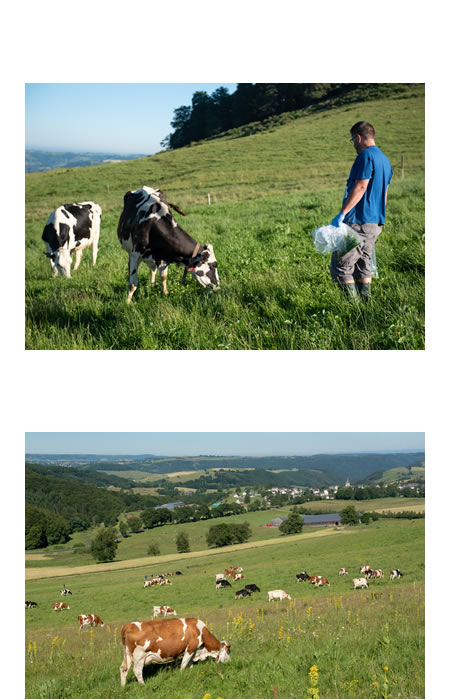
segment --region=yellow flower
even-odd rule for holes
[[[388,670],[388,666],[385,666],[383,667],[386,672]]]
[[[211,699],[211,695],[208,693],[207,692],[204,696],[204,700],[208,700]]]

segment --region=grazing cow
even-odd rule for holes
[[[274,600],[280,600],[280,601],[286,598],[290,600],[292,600],[291,596],[286,593],[285,591],[278,589],[277,590],[271,591],[268,592],[268,602],[270,602]]]
[[[373,569],[369,567],[365,572],[364,575],[366,579],[370,579],[374,577],[374,571]]]
[[[224,575],[228,577],[233,578],[234,574],[234,570],[229,568],[228,568],[224,570]]]
[[[160,615],[164,615],[164,617],[170,614],[178,615],[177,614],[175,610],[168,606],[153,606],[153,617],[155,617]]]
[[[367,579],[362,577],[363,578],[356,578],[352,579],[353,585],[353,590],[357,589],[358,588],[368,588],[368,583]]]
[[[52,603],[52,607],[54,611],[56,611],[66,609],[70,609],[70,606],[67,604],[63,602],[60,602],[56,603]]]
[[[72,592],[64,586],[66,585],[64,583],[63,585],[63,589],[61,591],[61,595],[72,595]]]
[[[182,656],[181,669],[183,671],[192,659],[192,663],[211,657],[218,662],[228,662],[230,658],[229,654],[230,648],[226,641],[220,641],[211,634],[203,621],[196,618],[178,618],[160,621],[160,620],[126,623],[121,630],[121,635],[123,647],[123,660],[120,668],[121,680],[121,686],[125,685],[128,672],[132,664],[134,673],[139,683],[143,685],[143,666],[151,663],[162,664],[172,662]]]
[[[255,584],[247,584],[246,586],[245,584],[245,589],[251,592],[260,592],[260,591],[259,587]]]
[[[25,607],[28,608],[32,608],[37,606],[37,603],[32,601],[25,601]]]
[[[181,571],[177,571],[176,570],[175,575],[183,575]]]
[[[159,583],[159,579],[151,579],[144,582],[144,589],[145,587],[149,587],[155,585],[156,585]]]
[[[81,261],[83,249],[92,246],[92,255],[93,265],[95,265],[97,256],[100,231],[101,207],[93,202],[84,202],[62,205],[51,213],[43,232],[42,239],[46,244],[47,250],[45,254],[50,260],[54,278],[58,273],[64,277],[71,278],[72,255],[75,251],[75,271],[79,266]]]
[[[224,579],[223,579],[216,582],[216,589],[220,589],[228,587],[231,587],[231,583]]]
[[[224,580],[224,574],[222,573],[220,573],[215,575],[216,581],[217,583],[220,580]]]
[[[299,574],[296,574],[296,578],[297,582],[302,582],[308,580],[308,581],[310,580],[310,576],[305,572],[304,571]]]
[[[370,574],[369,578],[377,579],[378,578],[384,578],[384,572],[380,569],[375,569],[370,572]]]
[[[217,264],[212,245],[200,245],[178,225],[170,210],[170,206],[179,211],[175,206],[167,202],[164,191],[144,186],[141,190],[127,192],[124,197],[124,208],[120,217],[117,231],[119,240],[122,246],[129,254],[129,287],[127,300],[129,304],[138,285],[138,267],[143,260],[151,270],[151,284],[155,279],[156,269],[159,269],[163,294],[167,295],[166,279],[168,265],[173,262],[183,265],[203,287],[211,286],[216,291],[220,285],[217,270]]]
[[[344,568],[340,568],[339,571],[339,576],[348,575],[348,571]]]
[[[400,570],[396,569],[390,571],[390,580],[399,579],[403,576],[402,572]]]
[[[104,627],[103,621],[95,614],[83,614],[78,616],[78,621],[80,626],[79,629],[81,630],[83,627],[88,626],[92,627],[99,626]]]
[[[366,565],[367,566],[361,566],[360,569],[360,574],[364,574],[370,571],[371,571],[371,567]]]
[[[235,599],[239,599],[252,596],[251,595],[251,592],[248,590],[244,588],[236,592],[235,597]]]
[[[240,580],[244,578],[244,575],[241,573],[236,573],[232,575],[233,581],[235,581]]]
[[[317,586],[326,585],[330,585],[328,581],[325,577],[319,576],[311,576],[310,579],[310,583],[315,585]]]
[[[160,579],[157,581],[158,585],[172,585],[172,582],[168,579]]]

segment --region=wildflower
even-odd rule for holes
[[[204,700],[208,700],[211,699],[211,694],[207,693],[203,696]]]
[[[109,623],[107,626],[107,632],[110,633],[111,633],[111,629]]]
[[[310,678],[310,686],[308,690],[310,694],[312,699],[315,700],[319,697],[319,691],[317,686],[318,684],[318,667],[314,665],[311,666],[308,674]]]
[[[281,641],[283,634],[283,628],[284,630],[283,626],[281,626],[279,632],[278,637],[278,641]]]

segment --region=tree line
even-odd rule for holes
[[[408,89],[407,84],[307,83],[239,83],[232,95],[227,88],[220,87],[209,96],[206,91],[197,91],[192,95],[191,105],[184,105],[175,109],[171,125],[174,131],[163,139],[161,145],[163,149],[175,149],[205,139],[214,137],[223,132],[254,122],[260,122],[274,116],[316,105],[326,100],[337,101],[350,101],[358,99],[367,99],[395,92],[402,92]]]

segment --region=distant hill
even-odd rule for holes
[[[58,152],[30,149],[26,149],[25,154],[25,170],[27,173],[48,171],[59,168],[69,168],[105,164],[132,160],[143,157],[146,154],[126,154],[104,153],[74,152]]]
[[[94,460],[92,455],[47,455],[48,463],[70,465],[83,469],[102,471],[126,472],[132,470],[155,474],[168,474],[180,471],[193,472],[199,470],[223,468],[232,469],[279,470],[297,470],[296,474],[279,476],[280,481],[293,483],[291,478],[295,476],[294,482],[299,485],[303,483],[300,479],[305,478],[305,485],[317,487],[334,484],[344,484],[348,477],[353,484],[364,482],[371,474],[384,472],[390,469],[413,466],[425,460],[424,452],[397,452],[395,453],[376,453],[324,454],[305,456],[235,457],[206,456],[192,457],[158,457],[146,455],[138,456],[96,456]],[[46,462],[44,455],[27,455],[27,461],[37,461],[41,464]],[[255,483],[259,483],[255,474]]]

